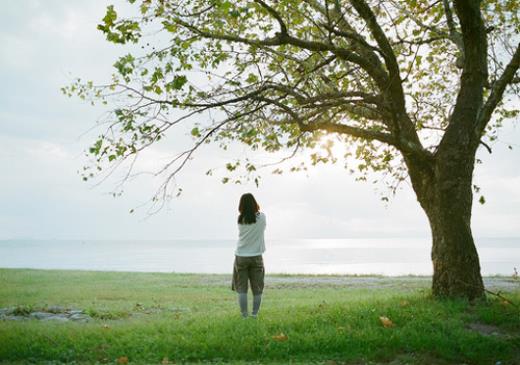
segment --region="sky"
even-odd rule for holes
[[[204,146],[177,179],[184,193],[158,213],[150,216],[144,208],[129,212],[150,199],[161,179],[145,176],[127,183],[124,187],[124,194],[115,198],[110,194],[125,171],[121,170],[99,185],[82,181],[78,171],[87,163],[83,153],[102,130],[94,128],[104,110],[76,99],[68,99],[59,90],[77,77],[102,82],[108,80],[117,57],[128,52],[125,48],[108,43],[96,28],[108,4],[121,2],[98,0],[86,1],[26,0],[4,2],[0,14],[0,155],[0,239],[77,239],[82,240],[105,239],[232,239],[237,235],[236,218],[239,196],[246,192],[253,192],[267,217],[267,237],[272,239],[295,238],[405,237],[428,237],[430,233],[426,218],[419,205],[409,184],[405,183],[388,204],[382,203],[379,190],[369,183],[356,182],[340,164],[315,167],[306,174],[300,173],[277,176],[265,173],[258,189],[253,183],[240,185],[222,184],[219,178],[204,175],[209,168],[220,167],[237,153],[252,153],[237,144],[227,153],[214,146]],[[491,156],[483,148],[477,155],[484,162],[475,169],[475,183],[480,186],[486,199],[485,205],[474,202],[472,229],[476,237],[520,237],[520,129],[519,123],[508,122],[501,132],[499,141],[493,143]],[[139,160],[139,168],[147,172],[167,161],[176,145],[186,143],[189,127],[168,136],[166,142],[147,151]]]

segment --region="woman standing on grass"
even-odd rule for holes
[[[247,302],[248,282],[250,283],[253,296],[253,307],[251,317],[256,318],[260,307],[262,294],[264,286],[264,278],[265,272],[262,255],[265,250],[264,233],[266,225],[266,219],[265,214],[259,211],[259,206],[251,192],[241,195],[238,211],[239,209],[238,223],[239,237],[235,254],[232,282],[232,289],[238,293],[238,298],[241,314],[245,319],[248,315]]]

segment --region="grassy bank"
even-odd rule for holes
[[[18,307],[22,312],[59,306],[82,309],[95,319],[86,323],[42,321],[0,321],[0,360],[8,363],[33,362],[118,363],[153,364],[186,362],[286,364],[291,363],[344,364],[384,363],[401,364],[494,364],[499,360],[502,365],[520,363],[520,313],[515,306],[493,297],[487,301],[473,304],[458,300],[435,301],[430,298],[429,278],[403,278],[270,276],[266,278],[266,289],[259,320],[239,318],[235,295],[229,288],[229,275],[209,275],[8,269],[0,269],[0,307]],[[516,303],[520,303],[520,284],[504,277],[503,293]],[[385,327],[380,319],[383,315],[392,321],[391,327]]]

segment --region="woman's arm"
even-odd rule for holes
[[[260,215],[261,220],[260,222],[263,229],[267,228],[266,227],[266,216],[265,214],[261,212]]]

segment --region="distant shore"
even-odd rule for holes
[[[340,286],[356,288],[390,288],[411,289],[426,288],[430,286],[432,277],[427,275],[410,275],[389,276],[377,274],[305,274],[283,273],[266,273],[266,286],[275,288],[282,287],[307,288],[312,287],[336,287]],[[189,277],[212,286],[227,286],[231,279],[231,274],[213,273],[152,272],[126,271],[80,270],[42,269],[18,268],[0,268],[0,276],[3,270],[23,272],[42,272],[72,274],[90,273],[134,275],[149,275]],[[482,276],[485,287],[492,290],[520,290],[520,277],[501,275]]]

